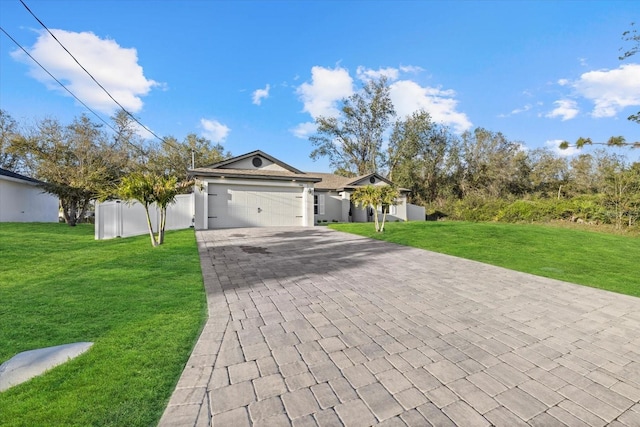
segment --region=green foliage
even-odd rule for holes
[[[342,100],[341,117],[320,117],[316,119],[317,130],[315,135],[309,138],[314,148],[310,155],[312,159],[327,157],[331,166],[345,176],[351,173],[362,175],[379,171],[384,161],[384,154],[381,150],[385,133],[390,126],[390,120],[396,114],[389,93],[389,88],[385,77],[378,80],[372,80],[367,83],[362,91]]]
[[[542,225],[440,221],[436,222],[420,222],[390,223],[385,234],[373,232],[367,223],[331,224],[330,228],[414,247],[466,258],[515,270],[640,297],[640,277],[637,273],[637,260],[640,255],[640,239],[631,237],[562,228]]]
[[[95,241],[92,226],[81,224],[74,228],[59,224],[3,223],[0,227],[0,302],[0,364],[22,351],[81,341],[90,341],[95,343],[89,352],[36,378],[0,393],[0,425],[5,427],[22,426],[145,426],[156,425],[174,388],[206,317],[206,306],[197,248],[192,230],[171,232],[168,243],[153,250],[143,237]]]
[[[0,168],[18,172],[21,172],[23,168],[19,153],[16,151],[15,142],[20,136],[18,130],[18,123],[4,110],[0,109]]]
[[[388,210],[388,206],[397,204],[399,193],[398,189],[389,185],[380,185],[376,186],[370,185],[356,188],[352,194],[351,199],[356,207],[359,206],[372,209],[374,214],[374,224],[376,232],[384,232],[386,217]],[[378,209],[380,208],[383,214],[382,221],[379,220]]]
[[[484,222],[493,221],[496,217],[501,209],[507,204],[507,201],[499,199],[488,199],[470,196],[464,199],[457,200],[445,207],[444,212],[449,218],[456,220],[461,220],[477,222]]]
[[[160,175],[148,172],[134,172],[123,177],[114,191],[116,196],[130,203],[136,201],[144,206],[148,228],[152,246],[157,246],[164,243],[166,217],[166,213],[168,206],[174,203],[177,195],[188,192],[193,184],[193,181],[188,181],[178,182],[177,177]],[[160,222],[156,237],[152,224],[149,209],[153,203],[160,209]]]
[[[152,149],[147,164],[147,171],[160,175],[166,175],[175,176],[182,180],[188,179],[188,170],[192,168],[192,159],[195,168],[208,166],[219,162],[232,156],[229,152],[225,153],[223,145],[218,144],[214,144],[208,139],[192,134],[188,134],[181,143],[174,137],[168,137],[161,143]]]

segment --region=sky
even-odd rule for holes
[[[617,58],[633,45],[623,39],[622,32],[635,28],[640,31],[640,2],[635,0],[533,1],[436,1],[310,0],[306,1],[122,0],[24,0],[25,4],[108,92],[157,136],[184,139],[190,132],[208,138],[236,156],[259,149],[303,171],[330,172],[328,159],[310,160],[315,117],[339,115],[340,101],[361,89],[369,79],[385,75],[389,80],[391,97],[399,119],[421,108],[429,112],[433,120],[448,127],[457,134],[480,127],[502,134],[529,150],[545,147],[556,150],[560,141],[588,137],[600,143],[620,134],[630,141],[640,141],[640,125],[625,119],[640,110],[640,54],[622,61]],[[0,32],[0,107],[21,124],[52,116],[67,124],[85,112],[98,123],[94,115],[55,82],[6,35]],[[65,86],[106,121],[119,108],[42,27],[19,0],[0,0],[0,26]],[[640,150],[616,150],[634,161],[640,156]],[[574,149],[558,152],[564,156],[577,155]]]

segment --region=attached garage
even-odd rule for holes
[[[208,229],[244,227],[293,226],[303,226],[304,213],[304,187],[288,187],[249,185],[217,184],[209,183],[208,188]]]
[[[375,173],[354,177],[347,177],[326,173],[305,173],[261,151],[257,150],[209,166],[191,169],[189,174],[195,179],[193,224],[197,230],[229,228],[286,226],[300,226],[309,227],[334,221],[353,222],[365,222],[371,220],[366,209],[356,208],[350,198],[354,190],[365,185],[394,185],[391,181]],[[408,220],[407,189],[399,189],[400,193],[387,220]],[[416,218],[424,220],[424,208],[420,208]]]
[[[283,226],[314,226],[314,186],[321,178],[304,173],[259,150],[206,167],[194,169],[190,171],[196,182],[195,199],[195,213],[194,224],[196,229],[206,229]]]

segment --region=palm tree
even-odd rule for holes
[[[158,246],[158,241],[155,236],[149,210],[149,208],[155,201],[154,189],[155,183],[155,176],[147,173],[134,172],[123,177],[120,182],[116,190],[119,197],[129,203],[136,201],[143,205],[145,210],[148,228],[151,240],[152,246]]]
[[[399,194],[397,188],[387,185],[376,186],[370,185],[363,187],[359,187],[351,194],[351,199],[356,207],[361,205],[366,208],[371,208],[374,214],[374,222],[376,232],[384,232],[384,225],[386,220],[386,216],[390,205],[396,205]],[[383,213],[382,222],[380,223],[378,215],[378,207],[381,207]]]
[[[136,201],[142,204],[145,210],[151,242],[154,247],[164,243],[167,207],[175,202],[176,196],[187,192],[193,184],[192,180],[179,182],[176,177],[170,176],[158,175],[149,173],[134,172],[124,177],[123,177],[116,191],[117,195],[122,199],[129,203]],[[160,221],[158,228],[157,237],[154,231],[149,209],[152,204],[156,204],[160,211]]]
[[[382,206],[382,210],[383,214],[382,221],[380,227],[379,232],[384,232],[384,228],[387,214],[390,206],[394,205],[395,206],[398,202],[399,192],[397,188],[392,186],[378,186],[379,200]]]
[[[368,185],[364,187],[359,187],[355,189],[351,196],[351,199],[356,207],[360,206],[360,205],[367,209],[367,207],[371,208],[374,214],[374,218],[375,228],[376,232],[379,232],[379,224],[377,208],[379,204],[380,198],[378,187]]]

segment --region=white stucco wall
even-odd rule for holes
[[[315,195],[320,196],[324,196],[324,214],[315,214],[314,217],[315,223],[326,221],[327,223],[336,222],[336,221],[341,222],[346,220],[343,219],[342,206],[342,195],[333,191],[325,191],[315,190]]]
[[[59,201],[58,197],[43,192],[43,190],[34,183],[29,182],[7,177],[0,176],[0,222],[58,222]]]

